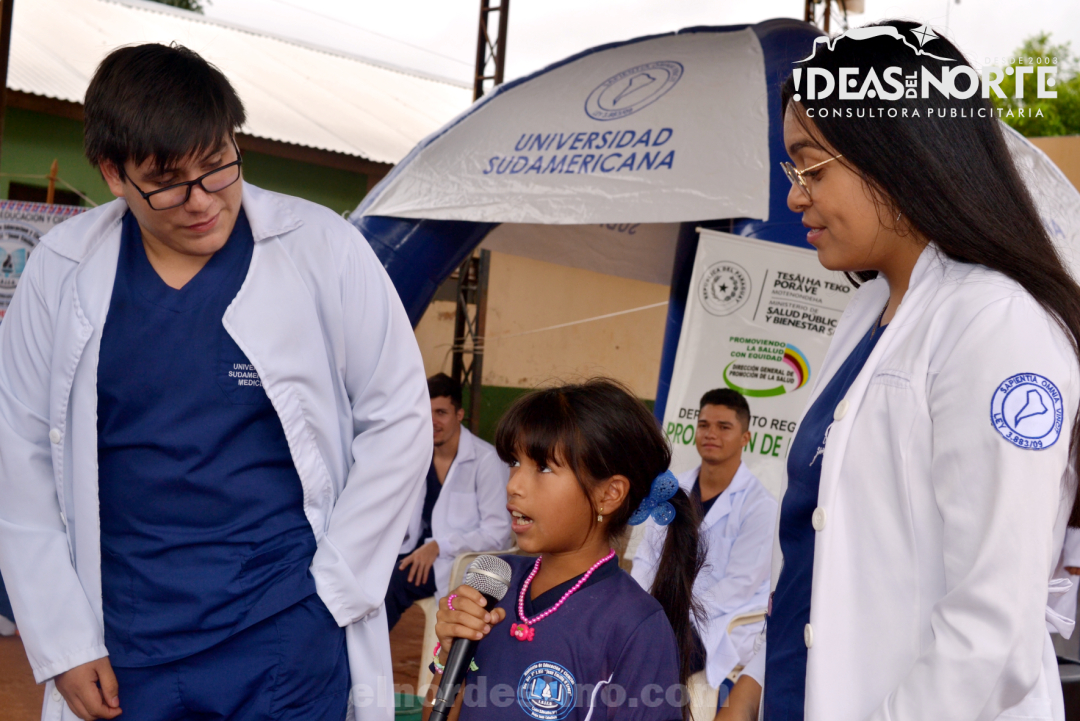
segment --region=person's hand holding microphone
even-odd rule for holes
[[[479,557],[470,565],[463,584],[447,597],[440,601],[435,630],[440,646],[438,661],[442,674],[429,721],[443,721],[449,716],[476,650],[476,646],[506,615],[505,610],[495,606],[508,592],[512,571],[505,561],[494,556],[486,555]]]

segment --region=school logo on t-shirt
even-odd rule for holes
[[[519,683],[517,696],[520,707],[530,716],[541,721],[555,721],[565,718],[574,706],[576,690],[575,680],[572,674],[561,665],[547,661],[539,661],[529,666],[524,672]]]

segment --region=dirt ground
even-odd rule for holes
[[[20,639],[13,637],[0,637],[0,716],[6,721],[36,721],[40,719],[45,687],[36,685]]]
[[[44,691],[44,685],[36,685],[22,644],[18,637],[0,637],[0,718],[4,721],[38,721],[40,717]],[[394,684],[415,688],[417,684],[425,618],[423,612],[414,605],[403,616],[391,634],[391,646],[394,665]]]

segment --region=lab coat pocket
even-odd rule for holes
[[[871,385],[881,385],[893,388],[902,389],[910,388],[911,384],[911,376],[908,372],[897,369],[880,369],[875,373],[870,382]]]
[[[710,534],[705,538],[706,550],[706,561],[699,575],[699,579],[704,582],[702,590],[710,587],[724,578],[735,536],[728,536],[718,533]]]

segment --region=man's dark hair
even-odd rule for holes
[[[744,396],[736,391],[727,388],[708,390],[701,398],[699,406],[699,412],[706,405],[715,405],[727,407],[734,410],[744,432],[748,430],[751,416],[749,406]]]
[[[124,178],[124,165],[129,160],[138,165],[152,157],[155,171],[160,171],[185,158],[215,151],[225,136],[230,136],[245,123],[245,111],[237,93],[222,72],[191,50],[179,45],[145,44],[114,49],[99,65],[88,87],[85,98],[84,148],[87,158],[96,167],[109,160]]]
[[[460,383],[444,373],[439,373],[428,378],[428,388],[430,398],[434,399],[440,397],[449,397],[455,410],[460,410],[462,406],[462,388]]]

